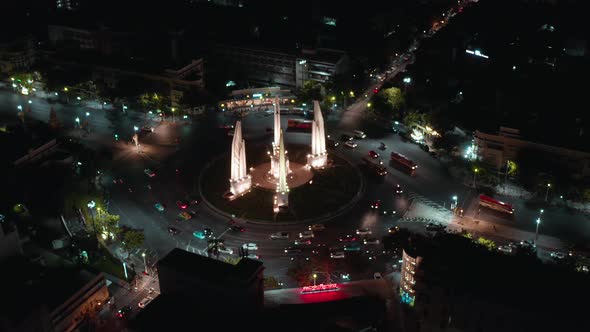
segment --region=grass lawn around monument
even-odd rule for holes
[[[276,220],[273,211],[273,200],[274,192],[259,188],[255,188],[245,195],[232,201],[227,200],[222,196],[229,188],[229,176],[230,170],[229,155],[224,155],[210,164],[203,172],[200,177],[202,194],[212,205],[228,214],[232,214],[240,218],[271,221],[295,221],[319,217],[328,217],[353,200],[361,185],[361,179],[354,167],[339,157],[329,156],[333,161],[332,167],[324,170],[314,171],[314,176],[311,182],[296,188],[291,189],[289,196],[289,212],[277,216]],[[290,156],[300,155],[295,149],[291,147]]]

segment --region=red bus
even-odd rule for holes
[[[312,127],[312,122],[314,122],[309,120],[289,119],[288,122],[288,129],[297,130],[307,131],[311,131]]]
[[[415,172],[418,167],[415,163],[403,155],[399,153],[393,152],[391,152],[391,156],[390,154],[391,159],[395,164],[396,165],[401,167],[405,170],[412,174]]]
[[[509,214],[513,214],[514,213],[514,209],[510,204],[502,202],[485,195],[481,194],[479,197],[479,205],[485,207]]]
[[[385,176],[387,173],[387,169],[383,166],[381,161],[377,159],[372,158],[368,156],[364,156],[362,160],[369,169],[374,171],[377,175],[381,176]]]

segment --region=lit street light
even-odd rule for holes
[[[75,118],[75,122],[76,122],[79,127],[80,125],[80,119],[81,118],[77,117]]]
[[[538,236],[539,224],[540,226],[541,220],[541,216],[544,211],[542,208],[540,211],[539,217],[536,220],[536,224],[535,241],[535,245],[537,244]]]
[[[136,133],[139,129],[137,126],[134,126],[133,128]]]
[[[316,275],[314,272],[313,276],[314,286],[316,286],[317,273]]]
[[[550,187],[551,189],[551,184],[549,183],[547,183],[546,193],[545,198],[545,202],[547,202],[548,198],[548,194]]]
[[[476,175],[478,174],[479,170],[478,168],[474,168],[473,184],[474,189],[476,186]]]
[[[172,109],[171,107],[172,115],[172,121],[174,124],[175,120],[175,110],[177,110],[173,107]],[[253,105],[250,106],[253,107]]]
[[[406,77],[403,79],[404,85],[404,94],[405,94],[407,90],[407,86],[411,83],[411,79],[410,77]]]
[[[17,108],[18,110],[22,111],[22,105],[18,105]]]
[[[85,113],[86,117],[90,116],[90,114],[91,113],[87,112]]]
[[[455,209],[457,205],[458,199],[458,198],[455,194],[452,198],[453,201],[451,205],[451,210]]]
[[[146,256],[145,252],[142,253],[142,254],[144,265],[144,272],[147,276],[148,272],[147,269]]]

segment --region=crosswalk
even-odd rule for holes
[[[412,208],[406,212],[402,218],[403,221],[426,222],[441,222],[448,225],[453,219],[453,212],[447,208],[421,195],[414,192],[408,192],[408,197],[412,202]]]

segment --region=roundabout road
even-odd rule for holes
[[[176,221],[176,217],[182,210],[175,205],[176,201],[196,192],[196,183],[200,169],[209,160],[230,148],[231,139],[223,129],[217,129],[220,122],[234,122],[221,115],[218,119],[194,124],[190,130],[180,127],[176,129],[185,131],[178,152],[171,158],[158,163],[155,158],[138,158],[118,165],[112,169],[113,177],[122,179],[124,183],[114,184],[109,180],[112,196],[110,207],[112,213],[121,215],[122,224],[145,231],[147,248],[159,258],[175,247],[203,254],[207,242],[193,237],[192,232],[208,227],[212,229],[214,236],[224,238],[226,246],[234,250],[233,256],[237,257],[238,249],[242,244],[252,242],[259,246],[257,253],[266,266],[265,275],[273,276],[287,285],[294,285],[285,275],[292,263],[291,258],[284,253],[284,249],[293,245],[298,233],[307,229],[307,225],[267,225],[247,224],[237,218],[246,228],[246,232],[234,232],[229,229],[228,219],[201,204],[187,208],[195,212],[195,217],[188,221]],[[405,190],[421,195],[427,195],[433,200],[442,200],[453,195],[456,187],[444,173],[436,160],[413,144],[400,142],[398,135],[391,134],[382,138],[358,140],[356,149],[349,149],[340,145],[336,147],[339,155],[354,165],[360,164],[361,158],[371,150],[380,151],[376,149],[381,140],[390,147],[383,155],[391,151],[391,147],[416,161],[420,166],[419,173],[413,178],[388,167],[389,174],[380,182],[366,181],[366,195],[347,213],[326,223],[326,231],[316,233],[313,244],[324,244],[329,247],[340,246],[339,237],[354,233],[357,228],[371,228],[373,237],[379,238],[387,233],[388,228],[396,224],[397,216],[385,215],[369,208],[370,203],[379,198],[382,202],[382,209],[389,212],[396,211],[400,216],[409,206],[406,196],[394,196],[393,185],[399,182]],[[272,116],[258,113],[249,115],[242,120],[246,143],[257,141],[271,141],[271,134],[266,132],[266,128],[272,126]],[[286,144],[310,144],[310,133],[286,132]],[[380,262],[371,265],[365,274],[351,277],[366,277],[377,271],[386,271],[387,266]],[[270,234],[280,231],[290,232],[291,238],[287,240],[270,240]],[[142,170],[148,167],[156,170],[157,175],[150,179]],[[328,127],[327,131],[334,137],[339,137],[341,132],[338,128]],[[153,206],[157,202],[167,205],[165,211],[159,213]],[[167,227],[177,228],[181,232],[176,235],[169,234]],[[365,246],[363,248],[382,251],[381,246]],[[338,114],[330,114],[331,123],[337,122]],[[285,129],[289,116],[283,116],[282,121]],[[145,145],[150,143],[150,136],[144,138]],[[304,251],[304,257],[312,254]]]

